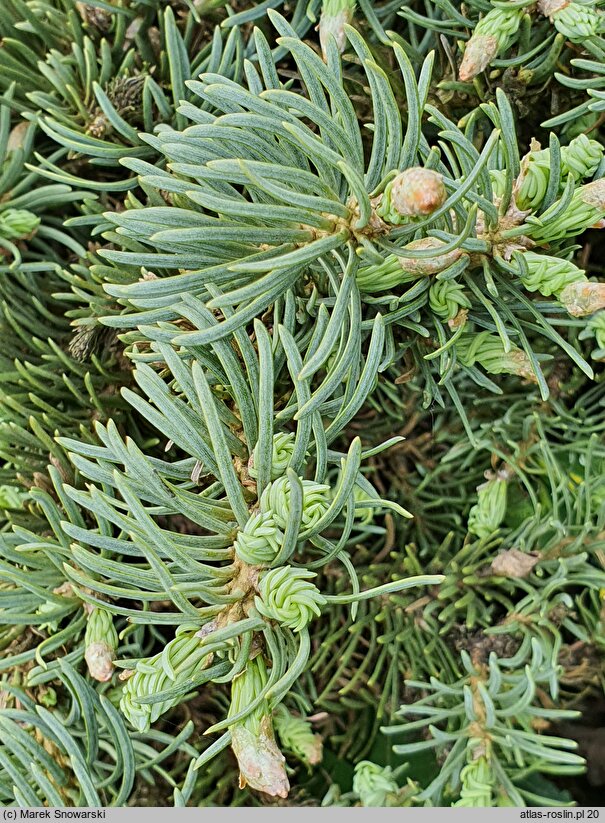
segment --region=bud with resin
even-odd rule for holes
[[[385,221],[393,225],[398,225],[430,216],[435,211],[447,200],[447,194],[442,175],[432,170],[421,167],[414,167],[401,172],[387,184],[375,212]]]
[[[586,280],[571,284],[564,289],[559,293],[558,298],[561,303],[572,316],[579,317],[590,315],[605,307],[605,283],[596,283]]]
[[[515,7],[509,9],[497,7],[487,13],[477,24],[470,39],[466,44],[463,58],[459,71],[460,81],[470,81],[488,67],[492,60],[499,56],[506,48],[517,32],[523,16],[525,12],[523,8]]]
[[[106,682],[111,679],[114,670],[113,662],[118,644],[118,637],[110,612],[103,608],[94,607],[88,616],[85,638],[85,658],[89,673],[93,679],[102,682]]]
[[[330,37],[334,37],[339,52],[343,53],[346,43],[345,26],[351,24],[356,4],[356,0],[323,0],[322,9],[319,26],[319,34],[322,53],[325,59],[327,55],[328,42]]]
[[[440,254],[440,250],[446,243],[438,238],[426,237],[413,241],[404,247],[406,252],[426,251],[430,250],[435,252],[433,256],[405,257],[399,257],[399,263],[405,273],[426,276],[440,273],[462,258],[466,253],[463,249],[457,248]]]
[[[239,784],[242,789],[247,785],[270,796],[287,797],[290,786],[285,769],[285,759],[278,747],[275,738],[271,713],[267,701],[263,700],[251,713],[231,726],[231,747],[237,759],[240,772]],[[231,687],[231,702],[228,716],[233,717],[245,710],[261,693],[268,680],[266,665],[261,654],[249,661],[245,669],[233,679]]]

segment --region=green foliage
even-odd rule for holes
[[[435,679],[428,683],[409,683],[428,692],[427,696],[402,709],[401,713],[420,718],[399,726],[388,727],[385,731],[392,735],[402,731],[409,733],[426,727],[431,735],[430,740],[396,745],[395,751],[406,756],[427,748],[446,749],[447,754],[438,776],[418,796],[418,801],[430,801],[430,805],[441,805],[445,795],[455,796],[460,785],[460,805],[466,805],[471,794],[477,792],[479,782],[484,795],[491,790],[497,801],[489,804],[523,806],[526,802],[549,805],[549,799],[536,794],[523,784],[532,773],[531,764],[539,760],[542,773],[577,774],[582,771],[584,760],[573,751],[577,743],[549,735],[536,736],[536,719],[549,723],[561,718],[576,716],[574,711],[544,708],[534,704],[536,690],[552,683],[554,675],[550,662],[542,659],[539,643],[522,645],[514,658],[499,657],[492,653],[487,666],[476,667],[465,652],[460,655],[467,674],[456,683],[444,684]],[[481,773],[468,768],[481,759]],[[438,728],[445,721],[445,729]]]
[[[604,10],[599,0],[493,2],[302,0],[287,3],[133,0],[4,0],[0,13],[0,801],[4,806],[255,805],[268,796],[286,805],[436,806],[558,805],[574,802],[557,781],[586,769],[569,730],[605,685],[605,456],[602,361],[605,357],[605,291],[600,230],[605,226],[605,162],[603,154]]]

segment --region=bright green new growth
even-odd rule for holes
[[[234,544],[234,549],[238,558],[250,565],[271,565],[279,553],[283,539],[283,534],[278,527],[271,511],[261,511],[251,517],[244,528],[238,535]]]
[[[605,183],[604,179],[599,179],[578,188],[574,191],[567,210],[561,214],[560,201],[557,201],[538,218],[532,220],[526,233],[534,243],[542,246],[573,237],[590,228],[602,228],[602,222],[605,218]]]
[[[324,517],[330,505],[330,486],[301,478],[297,478],[299,487],[302,491],[302,509],[300,517],[300,524],[303,531],[313,529]],[[285,531],[292,516],[292,483],[297,481],[286,477],[281,477],[268,485],[260,499],[261,511],[270,513],[278,527]]]
[[[397,793],[398,785],[392,774],[392,770],[388,767],[381,767],[369,761],[361,761],[356,765],[353,781],[353,791],[359,796],[362,807],[381,807],[386,805],[387,796]]]
[[[558,31],[572,42],[577,43],[594,36],[598,33],[601,26],[602,14],[591,3],[575,2],[571,0],[539,0],[537,7],[540,12],[549,17]]]
[[[0,239],[13,240],[25,238],[36,230],[40,223],[40,218],[34,214],[26,210],[8,209],[0,213]]]
[[[588,320],[586,332],[594,337],[595,339],[597,349],[601,351],[605,351],[605,312],[599,311]]]
[[[528,250],[523,256],[521,279],[526,289],[531,292],[537,291],[546,296],[554,295],[570,314],[574,316],[592,315],[605,305],[605,291],[604,284],[589,281],[584,272],[569,261],[536,254]]]
[[[271,480],[275,480],[285,474],[287,469],[291,462],[295,447],[295,434],[290,432],[280,432],[273,435],[271,462]],[[258,449],[258,444],[255,449],[249,464],[249,472],[251,477],[258,479],[258,472],[254,466],[254,456]]]
[[[487,482],[477,488],[477,501],[470,510],[468,520],[468,532],[480,538],[486,538],[491,537],[501,524],[506,513],[507,497],[507,487],[508,477],[505,474],[487,478]]]
[[[455,343],[456,350],[461,362],[465,365],[471,366],[478,362],[489,374],[514,374],[531,381],[535,380],[529,359],[523,351],[513,344],[509,344],[508,351],[504,346],[500,336],[484,331],[475,334],[467,333],[460,336]]]
[[[176,636],[159,653],[150,658],[135,661],[133,668],[125,670],[127,677],[120,702],[120,709],[129,722],[140,732],[146,731],[163,713],[180,701],[181,696],[189,691],[207,663],[208,653],[201,644],[194,627],[183,624],[177,628]],[[163,700],[159,697],[164,691],[167,695]],[[148,702],[151,697],[154,702]]]
[[[492,772],[489,761],[485,756],[480,755],[468,763],[462,770],[460,774],[461,787],[460,792],[460,799],[452,805],[459,807],[475,808],[480,807],[492,807],[494,804],[492,780]]]
[[[309,767],[316,765],[322,761],[322,739],[320,735],[313,733],[310,722],[302,717],[291,714],[282,703],[274,713],[274,723],[282,748],[291,753],[298,759]]]
[[[515,200],[520,209],[535,209],[541,205],[547,193],[550,180],[551,152],[548,148],[543,150],[538,149],[533,150],[523,158],[521,174],[515,184]],[[563,189],[570,174],[575,183],[592,177],[603,157],[603,146],[598,142],[580,134],[567,145],[560,148],[560,189]]]
[[[471,303],[465,292],[463,285],[453,280],[441,280],[432,284],[429,291],[429,305],[432,311],[441,319],[447,321],[455,320],[461,311],[465,309],[471,308]]]
[[[335,783],[322,801],[322,806],[358,806],[372,808],[414,806],[418,787],[414,782],[408,779],[407,784],[399,787],[398,777],[407,770],[407,763],[394,769],[389,766],[382,766],[372,761],[362,760],[357,763],[353,774],[352,791],[341,795]]]
[[[325,598],[311,581],[315,577],[315,573],[287,566],[282,568],[277,568],[265,573],[262,577],[260,583],[260,596],[255,599],[255,604],[259,612],[269,619],[275,621],[296,632],[301,632],[315,616],[320,616],[321,608],[326,602]]]

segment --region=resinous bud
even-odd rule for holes
[[[239,784],[242,789],[246,786],[269,795],[286,798],[290,787],[285,768],[285,759],[276,743],[271,715],[267,701],[263,699],[254,710],[231,726],[231,747],[237,759],[240,772]],[[228,716],[233,717],[239,714],[258,699],[266,685],[268,679],[267,668],[262,655],[258,655],[250,660],[244,670],[233,679],[231,686],[231,701]]]
[[[447,192],[441,175],[433,170],[420,167],[414,167],[401,172],[391,181],[387,185],[376,213],[387,222],[396,225],[413,220],[417,220],[429,216],[439,208],[447,200]]]
[[[605,211],[605,178],[600,178],[582,187],[580,197],[583,202],[594,207],[600,211]]]
[[[557,298],[571,315],[578,317],[592,314],[601,309],[605,308],[605,283],[595,283],[587,281],[573,283],[563,289]]]
[[[428,257],[400,257],[400,266],[406,272],[421,275],[430,275],[439,273],[455,263],[466,253],[460,247],[441,254],[438,250],[446,245],[443,241],[433,237],[426,237],[411,242],[405,248],[405,252],[435,250],[435,255]]]
[[[91,677],[100,682],[106,682],[111,679],[114,669],[113,662],[118,644],[118,638],[111,615],[105,608],[93,608],[88,617],[85,639],[85,660]]]
[[[231,730],[231,747],[237,759],[240,772],[239,784],[242,789],[246,786],[269,795],[286,798],[289,790],[289,783],[285,770],[285,758],[277,746],[270,717],[264,715],[259,722],[258,727],[255,731],[251,731],[245,724],[235,724]]]
[[[343,53],[346,43],[345,26],[352,22],[355,5],[355,0],[324,0],[322,7],[322,11],[319,26],[319,34],[321,47],[324,58],[326,58],[328,45],[330,37],[334,38],[339,52]]]
[[[471,80],[487,68],[491,62],[507,47],[517,31],[524,13],[523,9],[514,7],[509,9],[497,7],[488,12],[477,24],[470,39],[466,45],[462,62],[459,71],[459,79],[465,82]]]

